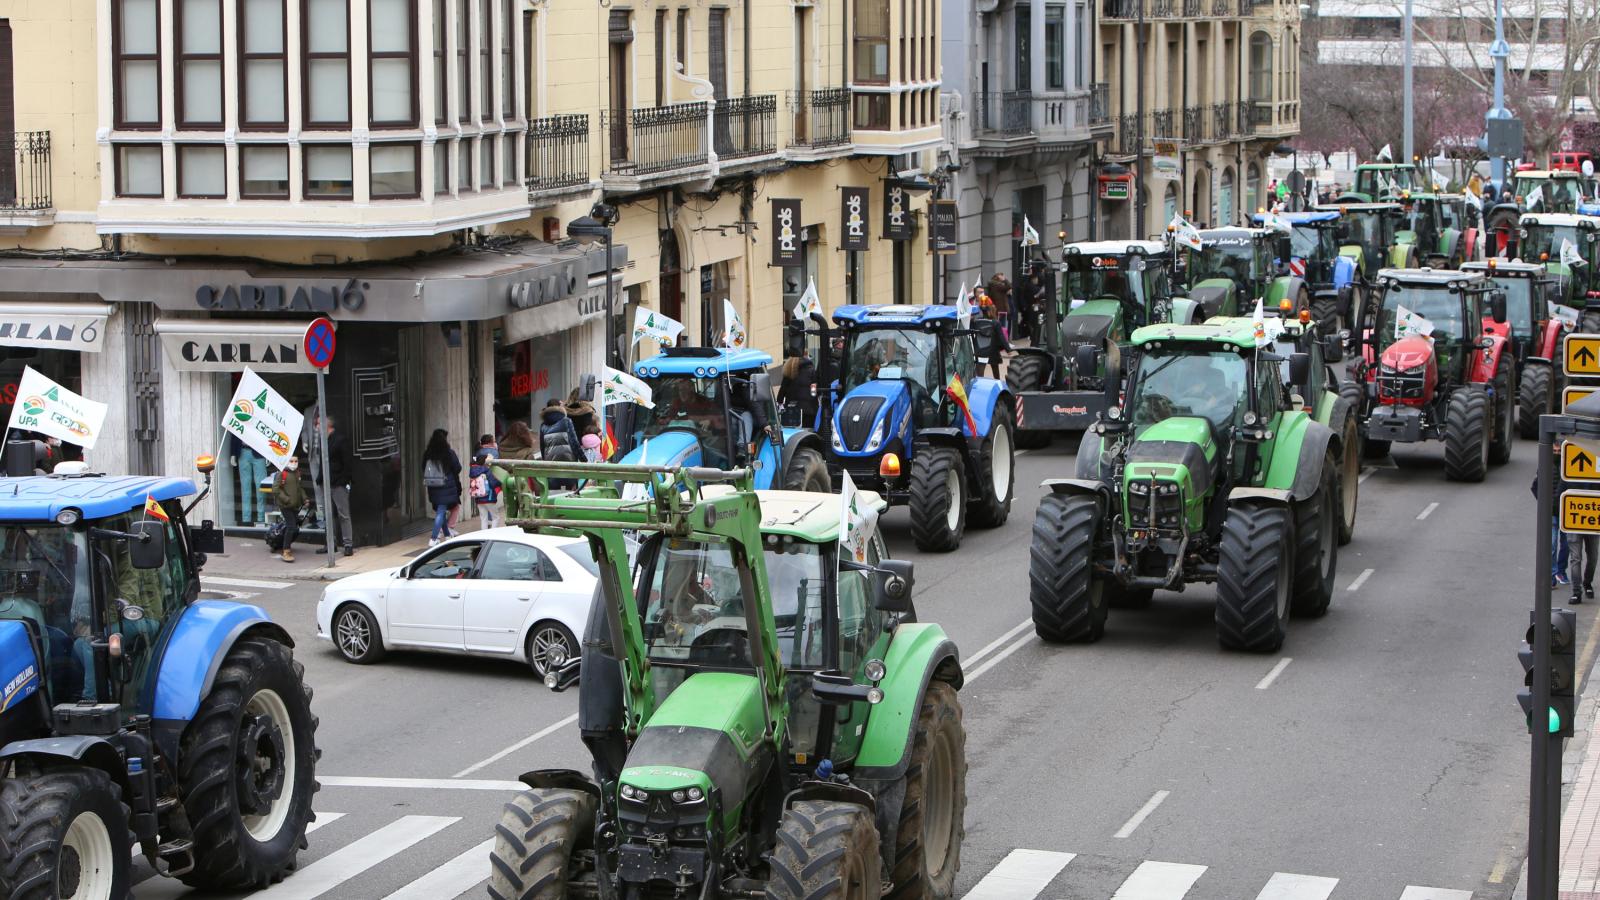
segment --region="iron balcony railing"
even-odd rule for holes
[[[704,102],[689,102],[664,106],[609,112],[606,125],[608,172],[619,175],[648,175],[705,165],[709,163],[708,116],[709,106]]]
[[[1235,106],[1237,116],[1235,134],[1242,135],[1248,135],[1252,133],[1250,103],[1240,100]]]
[[[583,185],[589,181],[589,118],[587,114],[567,114],[530,120],[527,131],[527,189],[532,193]]]
[[[842,145],[850,142],[849,108],[851,92],[843,87],[808,91],[798,94],[791,92],[789,97],[793,124],[792,144],[798,147],[822,148]]]
[[[1174,118],[1173,111],[1169,109],[1163,109],[1150,112],[1150,123],[1146,130],[1146,140],[1157,138],[1173,138],[1178,136],[1174,128]]]
[[[1188,106],[1183,109],[1182,115],[1183,123],[1183,139],[1190,144],[1208,141],[1209,118],[1205,116],[1203,107],[1197,106]]]
[[[1207,6],[1205,0],[1183,0],[1183,16],[1186,18],[1198,18],[1204,16]]]
[[[1125,114],[1118,117],[1117,124],[1117,131],[1116,152],[1123,154],[1134,154],[1137,149],[1139,117],[1135,114]]]
[[[1109,123],[1109,84],[1105,82],[1090,83],[1089,90],[1089,104],[1088,121],[1091,126],[1100,126]]]
[[[0,133],[0,213],[11,213],[53,209],[51,190],[51,152],[50,133],[45,131],[29,132]]]
[[[1231,17],[1236,15],[1235,6],[1233,0],[1213,0],[1212,5],[1212,16],[1220,18],[1225,17]]]
[[[1012,136],[1026,134],[1032,131],[1031,92],[1026,90],[1015,90],[998,92],[982,92],[978,94],[978,127],[980,132]]]
[[[1150,18],[1172,18],[1176,16],[1177,10],[1176,0],[1150,0]]]
[[[1102,0],[1101,10],[1103,19],[1112,20],[1124,20],[1137,18],[1139,10],[1139,4],[1143,0]]]
[[[1232,103],[1212,104],[1213,126],[1213,139],[1218,140],[1227,140],[1234,132],[1235,116]]]
[[[716,101],[713,114],[715,126],[715,148],[720,159],[733,159],[774,153],[777,148],[776,122],[777,96],[773,94],[725,98]]]

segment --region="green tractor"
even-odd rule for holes
[[[1359,457],[1349,406],[1334,392],[1322,349],[1338,354],[1337,338],[1323,338],[1309,322],[1267,320],[1268,330],[1282,328],[1271,344],[1258,349],[1255,326],[1249,318],[1220,318],[1198,325],[1156,325],[1141,329],[1132,336],[1138,363],[1128,379],[1124,406],[1111,406],[1080,443],[1074,477],[1051,480],[1036,513],[1031,550],[1030,599],[1035,631],[1048,642],[1095,641],[1103,634],[1109,606],[1144,606],[1156,589],[1181,591],[1190,583],[1216,582],[1216,635],[1225,648],[1269,653],[1283,644],[1290,615],[1321,616],[1332,600],[1338,547],[1354,534]]]
[[[1402,221],[1394,236],[1394,252],[1402,253],[1414,263],[1435,268],[1457,270],[1463,263],[1476,257],[1475,238],[1470,240],[1466,232],[1454,225],[1455,217],[1450,214],[1452,206],[1449,196],[1429,193],[1402,192],[1401,199]]]
[[[1257,298],[1270,310],[1288,309],[1292,314],[1311,309],[1311,292],[1305,280],[1290,271],[1290,235],[1268,228],[1220,228],[1199,231],[1203,249],[1184,251],[1188,298],[1198,306],[1193,319],[1198,321],[1250,313]]]
[[[1120,356],[1133,330],[1149,323],[1192,320],[1197,306],[1186,298],[1173,298],[1174,256],[1167,244],[1157,241],[1107,241],[1070,244],[1063,249],[1060,286],[1055,303],[1043,305],[1035,331],[1039,337],[1029,346],[1017,348],[1007,367],[1007,386],[1018,402],[1016,442],[1022,449],[1048,446],[1055,431],[1084,431],[1104,409],[1104,380],[1108,371],[1120,371]]]
[[[1356,169],[1354,189],[1339,197],[1340,202],[1349,201],[1366,203],[1398,197],[1403,191],[1425,190],[1428,186],[1422,174],[1412,162],[1361,163]]]
[[[592,756],[593,774],[546,769],[522,775],[527,788],[506,804],[492,852],[489,894],[502,900],[559,900],[563,898],[879,898],[950,898],[965,828],[965,735],[957,692],[963,681],[957,648],[938,625],[918,622],[912,605],[912,563],[889,559],[872,510],[885,508],[878,496],[752,490],[753,471],[510,461],[509,524],[588,538],[601,575],[580,659],[546,675],[546,685],[561,690],[581,676],[578,728]],[[564,478],[590,481],[580,493],[554,489]],[[632,563],[625,540],[629,532],[643,538]],[[648,499],[626,499],[639,486]]]
[[[1318,210],[1338,210],[1346,227],[1339,254],[1355,262],[1365,293],[1370,293],[1370,287],[1375,281],[1380,270],[1390,266],[1396,250],[1396,236],[1403,222],[1403,211],[1398,203],[1385,202],[1371,203],[1355,202],[1323,205]],[[1415,248],[1400,248],[1400,256],[1405,259]]]
[[[1512,254],[1527,262],[1542,264],[1555,283],[1554,301],[1582,312],[1579,330],[1585,333],[1600,333],[1600,277],[1595,270],[1600,264],[1600,217],[1565,213],[1530,213],[1522,216]],[[1576,250],[1583,263],[1573,264],[1562,259],[1562,247],[1570,243]]]

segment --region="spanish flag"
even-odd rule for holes
[[[945,393],[957,406],[964,417],[967,431],[971,435],[976,435],[978,431],[976,423],[971,412],[965,388],[958,374],[952,373],[951,379],[945,389]]]
[[[607,420],[600,447],[600,452],[602,460],[609,461],[616,452],[618,447],[611,423]]]
[[[147,494],[147,498],[144,507],[144,514],[147,518],[154,519],[164,522],[169,522],[170,520],[168,515],[157,501],[155,501],[151,495]]]

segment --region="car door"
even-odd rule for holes
[[[465,648],[473,652],[512,654],[519,649],[520,640],[531,611],[539,605],[546,583],[560,578],[550,560],[538,548],[516,541],[493,541],[488,543],[476,577],[468,584],[463,621]]]
[[[480,541],[458,541],[437,548],[414,563],[390,584],[387,601],[388,637],[393,644],[445,650],[460,650],[464,648],[463,627],[464,596],[473,576],[482,547]]]

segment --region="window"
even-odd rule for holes
[[[509,186],[516,184],[516,160],[518,156],[516,152],[516,144],[517,138],[513,135],[508,134],[503,139],[501,154],[503,173],[502,185]]]
[[[668,20],[668,10],[659,8],[656,12],[654,41],[655,53],[655,106],[659,107],[664,106],[667,93],[667,84],[670,77],[666,52],[666,31]]]
[[[287,88],[285,18],[284,0],[240,0],[237,11],[240,23],[238,75],[240,82],[240,123],[245,128],[285,128],[287,124],[286,92]]]
[[[114,0],[114,44],[113,51],[117,88],[115,94],[115,124],[121,128],[158,127],[160,123],[159,13],[157,0]]]
[[[513,29],[514,15],[512,0],[502,0],[501,13],[501,22],[499,30],[500,62],[501,66],[499,82],[500,86],[502,118],[509,120],[515,118],[514,61]]]
[[[537,117],[539,105],[538,86],[535,81],[536,70],[535,58],[537,31],[537,24],[534,11],[525,11],[523,15],[523,33],[524,41],[523,74],[524,106],[525,117],[530,120]]]
[[[240,185],[240,197],[247,199],[289,199],[289,167],[287,146],[242,146],[239,151],[241,168]]]
[[[489,137],[484,137],[479,142],[481,161],[478,170],[480,174],[482,188],[492,188],[495,174],[494,153],[496,139]]]
[[[161,197],[163,193],[162,172],[162,148],[157,145],[118,145],[115,152],[117,171],[117,195],[124,197]]]
[[[348,127],[350,123],[350,63],[348,27],[349,23],[346,0],[303,0],[302,25],[302,43],[306,49],[303,74],[304,118],[308,126],[323,125]]]
[[[1059,5],[1048,5],[1046,9],[1045,19],[1046,85],[1048,90],[1063,90],[1065,86],[1065,8]]]
[[[177,109],[180,128],[219,128],[222,124],[221,0],[176,0],[179,30],[177,74]]]
[[[1086,7],[1085,3],[1078,3],[1075,8],[1075,67],[1075,88],[1080,89],[1087,87],[1090,81],[1088,72],[1089,60],[1089,52],[1088,45],[1089,33]]]
[[[474,182],[472,168],[474,158],[472,144],[469,140],[456,142],[458,150],[457,162],[458,184],[458,192],[468,192],[474,190]]]
[[[493,105],[492,88],[495,83],[491,66],[491,40],[492,36],[491,17],[492,6],[490,0],[480,0],[479,9],[478,41],[479,59],[479,121],[488,121],[492,116]]]
[[[223,145],[179,145],[178,150],[178,193],[181,198],[223,198],[227,195],[226,176],[226,151]]]
[[[889,126],[889,94],[857,94],[854,98],[854,128],[870,130],[886,130]]]
[[[1257,32],[1250,38],[1250,97],[1255,102],[1267,102],[1272,100],[1273,77],[1272,64],[1272,40],[1265,32]]]
[[[469,0],[454,0],[454,7],[456,11],[456,47],[458,90],[457,97],[456,119],[463,122],[469,117],[471,108],[470,101],[469,42]]]
[[[552,562],[538,549],[521,544],[504,541],[495,541],[490,543],[477,579],[485,580],[540,581],[561,581],[560,576]],[[587,552],[586,544],[582,549]]]
[[[432,189],[435,196],[448,196],[450,192],[449,171],[449,160],[451,143],[442,141],[435,143],[433,150],[433,178]]]
[[[373,144],[369,153],[370,196],[374,199],[413,198],[419,196],[418,174],[420,149],[418,144],[407,143],[403,144]]]
[[[410,573],[411,579],[463,579],[471,576],[481,544],[475,542],[451,545],[437,552],[416,565]]]
[[[1032,89],[1031,44],[1031,32],[1032,10],[1030,6],[1020,3],[1014,9],[1014,59],[1016,88],[1021,91],[1028,91]]]
[[[304,199],[350,199],[353,195],[353,184],[351,147],[347,145],[308,145],[303,150]]]
[[[446,51],[445,42],[446,36],[445,23],[446,5],[445,0],[432,0],[433,19],[432,73],[434,84],[434,120],[436,124],[443,124],[446,120],[448,90],[447,89]]]
[[[686,8],[678,8],[676,18],[675,45],[674,62],[682,66],[682,70],[685,75],[689,74],[688,37],[690,26],[690,11]]]
[[[369,81],[370,120],[374,126],[414,126],[417,121],[415,83],[416,79],[415,64],[416,52],[414,26],[415,15],[412,0],[370,0],[369,15],[369,42],[370,46]]]
[[[889,79],[889,24],[890,12],[888,0],[854,0],[854,83],[887,84]]]

